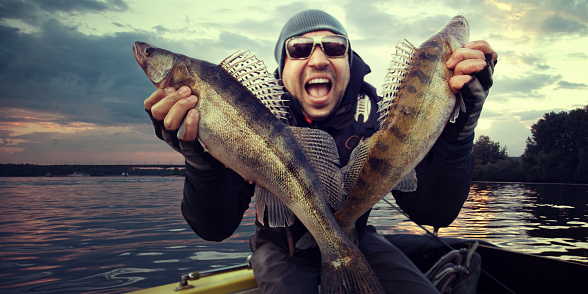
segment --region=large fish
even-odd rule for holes
[[[332,177],[341,177],[341,172],[333,162],[332,158],[326,160],[325,150],[330,150],[329,154],[337,159],[336,145],[331,137],[323,131],[306,128],[289,127],[280,120],[284,112],[280,110],[282,89],[262,63],[249,53],[240,51],[226,59],[218,65],[171,52],[137,41],[132,48],[137,61],[157,88],[189,86],[199,99],[196,109],[200,114],[198,129],[198,140],[211,155],[244,178],[253,181],[274,195],[292,211],[316,239],[322,256],[321,291],[325,293],[378,293],[383,292],[378,280],[358,248],[342,233],[326,203],[325,189],[319,180],[314,166],[328,165],[320,162],[327,162],[335,168],[324,168],[333,173]]]
[[[440,135],[448,121],[454,121],[460,110],[464,110],[463,101],[456,101],[456,96],[449,88],[449,80],[453,75],[453,71],[447,68],[446,62],[454,50],[462,47],[469,40],[469,24],[463,16],[456,16],[448,24],[417,48],[405,41],[398,45],[384,84],[383,99],[379,106],[380,116],[380,129],[356,148],[344,170],[346,187],[349,191],[342,209],[334,214],[343,231],[351,235],[354,228],[355,221],[392,190],[402,183],[401,190],[416,190],[416,176],[414,169],[429,151]]]

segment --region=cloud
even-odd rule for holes
[[[565,81],[559,81],[557,86],[556,89],[586,89],[588,88],[588,84],[582,83],[573,83]]]
[[[554,111],[559,112],[559,111],[563,111],[563,109],[558,111],[556,110],[551,109],[548,111],[542,110],[522,111],[516,113],[516,117],[517,115],[519,117],[521,121],[531,121],[534,123],[544,116],[546,112]]]
[[[180,1],[177,14],[169,15],[166,4],[125,2],[120,0],[0,0],[0,104],[0,148],[10,148],[17,159],[48,153],[43,151],[49,148],[65,157],[84,149],[108,158],[104,150],[118,155],[142,149],[155,154],[168,152],[169,148],[154,137],[143,107],[143,100],[155,89],[133,59],[131,48],[133,41],[143,41],[172,51],[216,63],[237,50],[250,50],[272,68],[274,43],[284,22],[297,12],[310,8],[324,9],[338,18],[350,33],[352,44],[375,71],[368,79],[377,78],[376,87],[380,84],[397,40],[407,39],[417,46],[457,14],[465,14],[472,28],[472,38],[487,39],[501,55],[489,101],[505,101],[504,107],[513,107],[515,97],[541,100],[541,105],[532,106],[548,110],[504,115],[500,106],[498,111],[486,106],[482,115],[488,120],[528,125],[550,111],[548,93],[571,93],[575,95],[586,89],[588,85],[563,69],[570,63],[586,60],[586,53],[568,45],[559,50],[562,40],[573,42],[578,49],[586,35],[586,1],[476,0],[413,1],[351,0],[335,5],[333,1],[320,2],[298,1],[283,5],[267,2],[243,2],[228,4],[208,4]],[[493,123],[492,127],[508,134],[508,126]],[[5,116],[5,109],[22,115]],[[498,132],[494,140],[504,141]],[[584,98],[577,98],[572,103],[581,103]]]
[[[172,161],[176,163],[183,163],[182,156],[171,149],[153,135],[152,126],[145,124],[105,128],[89,125],[76,131],[72,129],[71,132],[35,132],[13,136],[9,138],[4,137],[0,146],[0,152],[5,154],[11,152],[10,158],[3,156],[2,162],[30,162],[30,157],[41,158],[37,155],[51,154],[51,156],[40,159],[51,161],[55,164],[61,161],[71,162],[76,161],[82,162],[108,160],[112,164],[114,160],[127,162],[135,157],[137,153],[143,153],[160,154],[152,160]],[[64,128],[73,128],[73,125],[63,125]],[[0,135],[5,136],[2,131]]]
[[[49,12],[94,12],[98,12],[112,10],[124,10],[129,9],[127,5],[124,1],[120,0],[97,1],[93,0],[56,0],[48,1],[40,0],[31,1],[31,2],[38,4],[40,8],[45,10]]]
[[[135,121],[141,114],[142,100],[148,96],[149,89],[153,89],[133,58],[131,47],[134,41],[140,39],[155,39],[145,32],[133,32],[102,36],[90,36],[80,33],[74,28],[65,26],[55,19],[40,24],[41,34],[26,34],[7,26],[0,26],[0,86],[3,90],[0,99],[4,106],[28,109],[44,110],[68,114],[72,120],[104,124]],[[116,97],[120,102],[115,105],[105,97]]]
[[[513,65],[517,65],[528,66],[537,70],[543,71],[547,70],[552,69],[552,67],[544,63],[544,59],[536,55],[528,53],[522,53],[514,51],[508,51],[500,52],[500,59],[505,61],[508,64]]]
[[[54,0],[50,1],[40,0],[3,0],[0,4],[0,19],[7,19],[20,20],[26,23],[36,25],[52,17],[56,17],[60,14],[69,15],[73,13],[91,13],[115,11],[123,12],[129,9],[128,5],[122,0],[109,0],[105,1],[87,0]]]
[[[555,15],[546,19],[545,19],[542,25],[543,32],[548,33],[572,33],[585,34],[587,30],[586,29],[586,23],[583,24],[574,19],[568,18],[563,17],[559,15]]]
[[[493,94],[506,94],[515,95],[520,98],[530,97],[535,98],[540,98],[544,96],[539,91],[544,88],[555,84],[561,80],[561,75],[556,75],[542,74],[531,72],[526,72],[522,76],[512,77],[502,75],[497,79],[495,79],[495,85],[492,89]]]
[[[506,146],[508,155],[511,156],[519,156],[523,153],[526,146],[526,139],[531,136],[530,129],[525,126],[524,124],[517,120],[512,118],[508,119],[494,120],[491,125],[491,128],[482,130],[475,129],[476,137],[483,135],[490,137],[491,140],[500,143],[501,146]]]
[[[29,2],[18,0],[5,0],[0,3],[0,19],[19,19],[26,23],[36,23],[36,18],[35,14],[38,10],[37,4]]]

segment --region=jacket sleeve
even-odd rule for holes
[[[468,195],[470,184],[470,179],[473,172],[474,164],[471,149],[474,143],[452,144],[441,137],[422,161],[417,165],[416,170],[418,182],[416,191],[412,192],[391,191],[397,203],[410,217],[417,224],[439,227],[449,226],[457,216]]]
[[[437,227],[445,227],[450,225],[458,215],[468,195],[474,167],[472,151],[474,136],[474,130],[485,100],[492,85],[492,75],[495,64],[492,60],[492,55],[486,55],[487,66],[481,71],[475,74],[469,82],[465,84],[459,95],[463,98],[466,109],[466,113],[461,113],[456,122],[448,124],[439,138],[430,151],[416,168],[417,178],[417,190],[413,192],[402,192],[395,190],[392,193],[398,204],[410,217],[414,221],[419,224]]]
[[[247,182],[241,177],[233,171],[227,168],[223,167],[208,171],[204,171],[194,168],[190,164],[186,164],[186,177],[184,187],[184,193],[181,208],[183,216],[195,233],[203,239],[211,241],[221,241],[231,236],[240,224],[244,214],[248,208],[254,191],[254,185]]]

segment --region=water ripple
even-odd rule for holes
[[[250,252],[248,241],[255,228],[254,221],[255,211],[252,205],[245,214],[243,222],[231,238],[219,243],[204,241],[194,234],[181,215],[180,206],[182,196],[183,178],[137,177],[91,177],[82,179],[62,178],[0,178],[0,281],[0,293],[121,293],[178,281],[180,275],[188,271],[203,270],[244,263]],[[459,216],[450,227],[441,229],[440,236],[484,239],[511,250],[588,263],[588,186],[485,183],[475,183]],[[369,220],[382,234],[403,233],[423,234],[422,230],[388,204],[381,202],[374,207]]]

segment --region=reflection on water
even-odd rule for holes
[[[181,201],[183,178],[135,177],[91,177],[65,178],[0,178],[0,290],[3,293],[119,293],[178,281],[182,273],[243,263],[250,251],[248,240],[254,229],[254,211],[252,207],[247,211],[243,223],[231,238],[219,243],[204,241],[196,236],[182,218],[179,206]],[[525,184],[476,183],[472,185],[469,198],[456,221],[449,227],[441,230],[440,235],[483,239],[512,250],[583,262],[588,262],[588,233],[587,214],[588,186]],[[374,208],[370,220],[384,234],[409,232],[419,234],[424,232],[386,203],[379,203]]]
[[[246,217],[250,220],[236,231],[231,239],[221,243],[207,242],[197,237],[185,222],[180,213],[183,178],[135,177],[102,177],[65,178],[0,178],[0,291],[4,293],[119,293],[178,281],[181,273],[243,263],[250,251],[248,240],[253,231],[252,210],[248,211]]]
[[[584,185],[525,184],[519,183],[474,183],[471,188],[468,199],[458,217],[449,227],[440,229],[439,236],[482,239],[511,250],[568,260],[588,263],[588,186]],[[370,218],[382,233],[407,232],[420,234],[424,231],[385,203],[380,201],[372,215],[377,218]],[[384,216],[396,213],[396,220],[389,222]],[[389,194],[386,199],[394,200]]]

